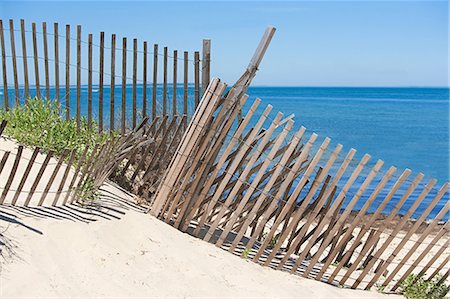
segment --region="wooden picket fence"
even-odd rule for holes
[[[323,156],[331,141],[327,137],[314,153],[313,148],[318,136],[314,133],[302,143],[306,131],[303,126],[290,140],[285,140],[293,126],[293,120],[278,113],[264,129],[263,124],[269,121],[270,105],[266,107],[254,126],[247,128],[260,103],[258,99],[254,101],[241,122],[234,125],[238,112],[247,99],[245,95],[237,97],[233,87],[225,94],[226,83],[213,79],[160,185],[151,207],[151,213],[177,228],[258,263],[327,282],[356,288],[362,284],[368,290],[376,283],[394,292],[406,277],[414,271],[423,274],[428,270],[437,270],[429,276],[433,277],[440,271],[446,271],[443,280],[449,275],[449,223],[440,223],[449,212],[450,202],[444,203],[431,223],[424,223],[428,216],[448,192],[449,183],[445,183],[429,203],[422,202],[436,182],[432,180],[426,185],[404,215],[398,220],[397,212],[405,204],[424,176],[419,173],[411,184],[406,180],[411,171],[406,168],[378,206],[372,205],[397,169],[390,167],[358,212],[354,208],[384,163],[380,159],[373,167],[353,195],[348,192],[370,159],[370,155],[364,155],[349,177],[342,179],[356,152],[351,148],[332,176],[330,171],[343,147],[338,144],[325,160]],[[399,201],[393,201],[395,206],[387,216],[382,216],[382,212],[403,184],[409,185]],[[410,217],[421,203],[428,205],[419,218],[413,221]],[[373,224],[383,218],[383,223],[377,227]],[[375,213],[366,213],[370,208],[375,208]],[[394,228],[389,225],[399,220]],[[406,243],[414,245],[405,248]]]
[[[63,113],[67,119],[74,117],[79,125],[83,116],[86,117],[89,126],[97,125],[99,131],[117,129],[123,134],[137,126],[147,115],[151,120],[178,115],[184,115],[185,126],[198,104],[201,96],[209,83],[211,46],[210,40],[203,40],[202,60],[199,51],[195,51],[192,56],[187,50],[181,54],[176,50],[170,53],[167,46],[160,50],[158,44],[154,44],[151,52],[147,41],[140,42],[134,37],[132,41],[132,50],[128,45],[128,40],[125,36],[120,43],[116,34],[111,34],[109,44],[103,31],[94,37],[99,40],[95,43],[93,33],[87,34],[87,39],[83,38],[81,25],[77,25],[75,35],[71,26],[67,24],[63,34],[58,23],[53,23],[53,30],[48,30],[46,21],[41,24],[42,29],[38,31],[36,23],[31,23],[31,30],[27,28],[23,19],[20,22],[20,29],[16,29],[14,20],[9,20],[9,29],[0,19],[0,47],[1,53],[3,94],[0,105],[7,111],[11,106],[26,103],[27,99],[34,96],[56,100],[64,110]],[[28,69],[29,60],[33,61],[33,68]],[[19,74],[19,62],[22,62],[22,74]],[[148,61],[153,55],[153,66],[149,65]],[[28,56],[30,46],[31,43],[33,55]],[[148,72],[153,71],[151,82]],[[21,45],[16,50],[16,43]],[[16,42],[20,35],[20,43]],[[131,95],[127,92],[131,87]]]
[[[263,265],[334,284],[369,289],[375,285],[387,291],[396,291],[410,273],[427,274],[429,280],[443,270],[442,283],[449,276],[449,258],[448,216],[450,202],[441,202],[448,193],[449,183],[445,183],[428,203],[424,200],[437,182],[431,179],[411,203],[412,194],[425,175],[419,173],[412,182],[407,180],[411,172],[407,168],[386,191],[385,188],[394,177],[396,167],[389,167],[370,194],[365,194],[374,178],[379,174],[384,161],[378,160],[372,168],[366,170],[371,155],[364,155],[356,166],[352,165],[356,151],[352,149],[341,159],[342,144],[328,152],[331,140],[326,137],[319,147],[315,146],[318,136],[313,133],[308,136],[304,127],[290,135],[294,122],[291,116],[284,118],[282,112],[271,118],[271,105],[258,114],[259,98],[249,105],[243,118],[238,118],[248,98],[245,92],[254,75],[274,29],[269,28],[247,70],[240,80],[226,92],[227,85],[218,79],[212,80],[181,141],[151,203],[150,212],[164,221],[183,231],[212,243],[219,247]],[[418,219],[410,219],[419,206],[426,206]],[[433,209],[440,209],[435,217],[429,224],[425,221]],[[394,205],[388,215],[382,214],[387,205]],[[404,216],[398,213],[404,205],[408,207]],[[381,204],[374,203],[385,190]],[[353,187],[358,188],[354,195],[348,191]],[[394,196],[400,196],[400,200],[393,200]],[[352,174],[344,177],[346,171]],[[364,193],[366,199],[360,201]],[[407,190],[401,194],[402,187]]]

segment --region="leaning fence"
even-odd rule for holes
[[[57,22],[53,24],[53,29],[47,28],[46,21],[39,25],[32,23],[29,29],[22,18],[19,30],[13,20],[9,20],[9,29],[0,19],[0,42],[3,92],[0,105],[6,110],[15,105],[26,103],[27,99],[35,96],[59,101],[66,120],[74,116],[79,126],[83,116],[90,127],[97,124],[99,131],[119,129],[122,134],[133,128],[148,115],[151,121],[158,117],[185,115],[186,124],[198,104],[201,96],[209,82],[211,46],[210,40],[203,40],[202,59],[198,50],[194,52],[170,50],[166,47],[161,48],[155,43],[152,48],[148,42],[133,38],[130,46],[128,37],[120,38],[112,33],[109,39],[103,31],[96,35],[82,31],[81,25],[77,25],[75,33],[72,26],[68,24],[62,29]]]

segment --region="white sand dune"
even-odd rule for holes
[[[4,245],[0,284],[0,298],[34,297],[59,298],[70,297],[125,298],[148,297],[273,297],[314,298],[397,298],[379,293],[341,289],[319,282],[263,267],[235,256],[208,243],[183,233],[147,214],[139,207],[129,203],[130,198],[123,191],[108,185],[97,211],[90,211],[78,206],[50,208],[0,208],[0,225],[4,231],[3,237],[12,247],[9,254]]]

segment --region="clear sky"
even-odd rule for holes
[[[0,17],[5,20],[12,18],[18,21],[22,17],[29,23],[46,21],[83,25],[84,31],[114,33],[120,36],[134,37],[167,46],[171,49],[186,50],[201,50],[201,38],[212,38],[212,75],[231,83],[238,78],[247,64],[266,26],[270,24],[277,28],[277,32],[261,66],[261,70],[254,81],[254,85],[303,86],[448,86],[448,17],[449,9],[447,1],[369,1],[347,2],[340,1],[288,2],[210,2],[90,1],[54,1],[50,2],[36,1],[10,1],[0,0]]]

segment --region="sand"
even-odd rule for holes
[[[0,298],[29,297],[65,297],[129,298],[140,297],[254,297],[329,298],[397,298],[400,297],[359,290],[341,289],[316,281],[302,278],[261,266],[233,255],[208,243],[183,233],[145,213],[143,208],[133,204],[131,196],[109,184],[104,189],[102,198],[94,211],[78,206],[61,207],[21,208],[0,207],[2,237],[11,248],[2,247],[3,254],[0,284]]]

